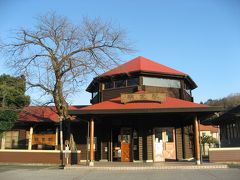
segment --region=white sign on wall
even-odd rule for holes
[[[165,160],[163,156],[163,143],[161,139],[160,142],[156,141],[155,142],[155,161],[164,161]]]

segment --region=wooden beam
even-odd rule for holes
[[[29,137],[28,146],[28,150],[32,150],[32,143],[33,131],[33,127],[30,127]]]
[[[62,154],[63,151],[63,118],[61,117],[59,118],[60,132],[60,148]]]
[[[199,120],[197,119],[197,115],[194,119],[194,135],[195,139],[194,137],[195,143],[195,154],[196,164],[199,165],[201,164],[200,155],[200,143],[199,128]]]
[[[5,149],[5,142],[6,132],[3,132],[2,134],[1,145],[1,149]]]
[[[89,166],[94,166],[94,121],[93,117],[91,117],[90,122],[90,161]]]

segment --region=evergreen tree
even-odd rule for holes
[[[29,105],[30,101],[30,97],[25,95],[26,87],[25,79],[24,76],[16,77],[12,77],[12,76],[4,74],[0,76],[0,134],[5,131],[11,129],[18,118],[18,114],[24,106],[25,106]]]

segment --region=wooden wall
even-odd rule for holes
[[[147,160],[151,160],[149,161],[153,160],[153,139],[152,130],[148,130],[147,135]]]
[[[218,162],[240,162],[240,148],[210,148],[209,151],[209,162],[213,162],[211,163]]]
[[[47,151],[39,150],[30,150],[32,151],[24,150],[0,150],[0,162],[3,163],[34,163],[53,164],[61,164],[62,158],[65,164],[66,162],[66,160],[65,155],[60,153],[60,151],[52,150],[54,151],[45,150]],[[69,156],[69,160],[71,164],[77,164],[80,162],[81,154],[80,152],[74,152]]]
[[[23,129],[19,129],[19,134],[18,145],[19,149],[26,149],[28,144],[28,141],[26,137],[27,137],[27,130]]]
[[[160,123],[154,122],[146,124],[145,121],[140,120],[136,119],[136,121],[131,121],[127,120],[122,122],[123,124],[116,123],[113,127],[118,127],[118,128],[126,126],[137,130],[138,139],[134,139],[134,144],[138,145],[138,149],[133,151],[133,160],[146,161],[153,161],[153,127],[167,126],[162,122]],[[95,124],[95,137],[97,137],[97,148],[95,152],[95,160],[110,160],[110,152],[111,122],[109,122],[108,126],[101,121],[97,121]],[[194,157],[194,145],[191,138],[192,136],[192,130],[190,126],[187,126],[183,128],[179,127],[176,127],[176,154],[177,160],[186,159]],[[81,151],[81,160],[85,160],[89,157],[89,153],[87,150],[87,123],[73,123],[71,128],[77,147],[77,149]],[[20,134],[26,134],[22,130]],[[105,147],[107,147],[107,151],[105,151]]]
[[[76,145],[77,145],[77,149],[81,151],[81,160],[86,160],[87,158],[87,129],[88,131],[87,123],[73,123],[71,126],[71,131],[73,135]],[[88,153],[88,157],[89,159],[89,155]]]
[[[182,160],[183,158],[183,143],[182,132],[182,128],[180,127],[175,129],[177,130],[175,131],[176,133],[176,154],[177,160]]]
[[[183,155],[184,159],[186,159],[193,158],[194,156],[194,143],[192,138],[193,138],[192,126],[185,126],[183,129],[183,136],[184,140],[183,138],[184,143],[183,141],[184,147],[184,157]]]
[[[104,90],[101,92],[102,96],[102,101],[104,101],[114,98],[119,97],[121,93],[132,93],[136,91],[137,91],[137,86],[133,86],[129,87],[125,87],[116,89],[108,89]]]
[[[233,122],[229,121],[222,121],[221,125],[220,123],[221,145],[223,147],[240,147],[240,119],[234,121]],[[233,125],[234,123],[234,127]]]
[[[167,96],[176,98],[180,99],[180,89],[174,88],[169,88],[159,87],[147,86],[143,86],[143,88],[146,92],[161,93],[166,93],[167,95]]]
[[[131,93],[135,92],[139,89],[141,89],[147,92],[148,92],[157,93],[155,92],[162,93],[166,93],[167,95],[167,96],[176,98],[181,99],[188,100],[186,101],[191,101],[193,100],[191,96],[185,92],[181,92],[183,91],[181,89],[173,88],[158,87],[150,86],[134,86],[130,87],[125,87],[114,89],[108,89],[104,90],[100,93],[101,95],[101,101],[105,101],[114,98],[119,97],[121,93]],[[97,101],[98,97],[96,96],[92,101],[93,104],[97,103]]]

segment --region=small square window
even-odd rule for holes
[[[107,82],[103,85],[105,85],[104,88],[106,89],[110,89],[114,87],[114,85],[113,81],[108,81],[110,82]]]
[[[115,87],[125,87],[126,85],[126,81],[124,80],[118,80],[116,81],[115,82]]]
[[[139,78],[131,78],[127,80],[127,86],[132,86],[139,85]]]

